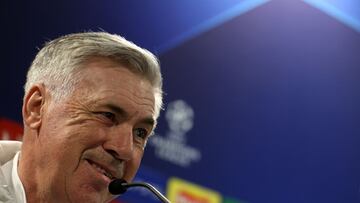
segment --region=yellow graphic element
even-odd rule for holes
[[[170,178],[168,182],[167,193],[167,195],[169,199],[172,203],[221,203],[222,198],[220,194],[219,193],[214,191],[188,182],[180,179],[178,178]]]

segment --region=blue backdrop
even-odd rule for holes
[[[162,113],[156,134],[148,143],[142,167],[136,179],[150,181],[175,201],[198,203],[235,202],[261,203],[268,202],[300,203],[309,202],[345,203],[360,202],[360,176],[360,107],[360,3],[356,1],[338,1],[244,0],[154,1],[89,1],[66,1],[6,2],[1,12],[5,23],[2,29],[1,107],[0,117],[21,123],[21,104],[26,71],[37,50],[45,41],[67,33],[103,29],[109,32],[120,34],[157,54],[161,61],[164,78],[165,98],[165,109]],[[132,203],[139,202],[157,202],[152,196],[144,191],[134,189],[117,201]]]

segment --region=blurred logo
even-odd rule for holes
[[[219,193],[194,184],[180,179],[178,178],[170,178],[168,184],[167,195],[169,199],[171,202],[182,203],[221,203],[222,199],[220,194]]]
[[[1,118],[0,119],[0,140],[20,140],[22,139],[23,131],[23,126],[18,123],[7,119]]]
[[[179,166],[186,167],[190,166],[190,163],[200,161],[201,157],[201,152],[197,149],[190,146],[186,144],[187,138],[187,133],[193,128],[194,122],[194,110],[185,101],[181,100],[176,100],[168,104],[167,109],[165,113],[165,117],[168,124],[169,131],[163,136],[156,135],[149,140],[149,145],[155,147],[155,154],[158,158],[172,163]]]

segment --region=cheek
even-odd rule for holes
[[[66,141],[65,141],[68,145],[69,148],[73,147],[75,149],[69,149],[70,151],[74,151],[78,150],[83,151],[90,148],[94,148],[101,145],[105,141],[108,134],[107,130],[101,127],[102,126],[91,125],[91,123],[87,123],[82,125],[77,125],[66,128],[63,129],[64,135],[65,138],[66,136]]]
[[[51,134],[51,137],[42,138],[40,148],[43,155],[41,162],[51,168],[57,169],[57,173],[63,174],[63,176],[67,176],[74,172],[78,167],[82,157],[84,151],[88,149],[93,148],[102,144],[102,138],[100,130],[96,129],[92,129],[88,127],[68,127],[63,129],[59,134],[59,132]]]
[[[127,182],[131,182],[135,176],[138,169],[140,165],[143,155],[143,151],[141,150],[137,151],[136,151],[133,159],[130,161],[126,163],[124,178]]]

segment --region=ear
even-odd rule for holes
[[[31,88],[25,96],[22,111],[23,118],[26,125],[33,129],[38,129],[41,125],[41,123],[43,115],[43,108],[45,103],[46,95],[45,88],[43,84],[37,84],[31,87]]]

